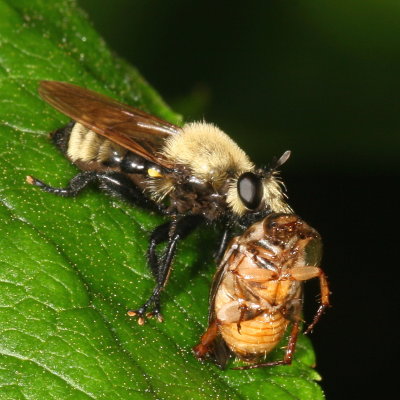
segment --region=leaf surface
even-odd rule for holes
[[[0,399],[322,399],[322,391],[315,382],[319,375],[310,366],[316,363],[308,338],[300,337],[295,363],[291,366],[249,371],[219,370],[213,364],[197,362],[191,351],[207,323],[208,291],[215,266],[211,259],[216,236],[213,230],[206,229],[193,235],[180,246],[170,283],[163,296],[165,324],[152,321],[141,327],[126,315],[126,309],[138,307],[151,291],[153,281],[146,266],[145,255],[149,232],[162,222],[162,218],[105,196],[93,188],[74,199],[59,198],[26,184],[25,176],[33,175],[55,186],[64,186],[77,171],[50,143],[47,134],[69,121],[38,97],[37,88],[39,80],[68,81],[112,96],[177,124],[181,123],[181,117],[172,112],[134,68],[112,54],[74,1],[16,0],[0,0],[0,225]],[[280,358],[283,351],[277,350],[271,357]]]

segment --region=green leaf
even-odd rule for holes
[[[246,371],[220,370],[211,363],[198,363],[191,351],[207,323],[208,291],[215,266],[210,259],[216,236],[210,228],[195,234],[181,245],[170,282],[163,297],[165,324],[150,321],[142,327],[126,315],[126,310],[139,306],[150,292],[153,282],[144,260],[149,233],[163,218],[112,199],[91,188],[76,199],[58,198],[25,184],[28,173],[54,185],[64,186],[77,170],[51,145],[47,133],[67,123],[67,119],[44,103],[37,94],[38,81],[45,79],[67,81],[111,95],[175,123],[181,123],[181,118],[170,110],[133,67],[114,56],[94,30],[74,0],[0,0],[0,250],[0,399],[262,399],[322,399],[324,394],[315,382],[319,375],[310,367],[316,362],[308,338],[300,338],[295,360],[292,366]],[[282,350],[276,350],[272,357],[282,357]],[[210,248],[206,257],[198,248]]]

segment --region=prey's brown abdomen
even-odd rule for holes
[[[222,324],[220,328],[220,333],[228,346],[240,359],[247,360],[251,359],[254,363],[256,354],[259,359],[274,349],[282,338],[289,322],[279,311],[274,313],[264,312],[253,319],[241,322],[239,327],[237,323]]]

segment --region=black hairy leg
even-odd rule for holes
[[[160,270],[159,265],[159,260],[156,251],[157,245],[168,240],[169,238],[169,233],[174,223],[170,221],[161,225],[154,229],[150,236],[149,245],[147,251],[147,260],[153,276],[157,283],[159,282],[159,274]]]
[[[202,216],[194,215],[189,215],[166,223],[156,228],[153,232],[151,236],[147,254],[148,264],[156,281],[156,285],[153,290],[152,294],[146,302],[136,311],[128,311],[128,315],[132,316],[136,315],[140,324],[144,323],[144,317],[148,308],[152,309],[151,315],[161,321],[162,317],[160,311],[160,294],[167,281],[178,242],[186,237],[200,224],[205,220]],[[44,191],[64,197],[75,197],[85,188],[90,184],[94,184],[108,193],[123,199],[132,204],[163,213],[162,205],[159,205],[148,198],[142,192],[126,175],[116,172],[107,172],[83,171],[71,179],[66,187],[62,188],[53,187],[31,176],[27,176],[27,182],[40,188]],[[165,251],[159,258],[156,251],[157,246],[164,242],[168,242]]]
[[[181,217],[179,220],[169,222],[159,226],[153,232],[151,236],[147,254],[148,263],[156,282],[156,284],[151,295],[145,303],[139,308],[135,310],[128,310],[128,316],[138,316],[138,322],[141,326],[145,321],[145,317],[156,317],[161,323],[163,319],[160,306],[160,295],[162,290],[166,284],[171,270],[171,266],[178,242],[186,237],[204,221],[203,216],[194,215]],[[160,258],[156,255],[156,246],[167,241],[167,247]],[[151,308],[151,312],[147,313],[148,308]]]
[[[42,181],[31,176],[27,176],[26,179],[27,183],[38,187],[42,189],[43,191],[55,194],[59,196],[66,197],[74,197],[80,193],[84,188],[97,179],[97,172],[91,172],[87,171],[78,174],[70,180],[67,187],[63,188],[59,188],[53,187],[48,185]]]
[[[38,179],[28,175],[26,179],[29,184],[37,186],[44,191],[64,197],[75,197],[85,188],[91,184],[97,184],[99,188],[114,196],[118,197],[132,204],[148,209],[160,212],[162,212],[161,208],[157,203],[146,197],[140,189],[124,174],[116,172],[107,172],[85,171],[79,173],[69,181],[68,185],[64,188],[58,188],[50,186]]]

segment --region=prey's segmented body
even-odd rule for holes
[[[48,192],[63,196],[75,196],[89,184],[94,183],[107,192],[120,197],[132,203],[171,216],[170,221],[156,228],[151,235],[147,256],[149,265],[157,283],[150,298],[138,310],[127,312],[132,316],[138,316],[138,320],[142,325],[147,310],[151,309],[151,314],[161,320],[160,307],[160,293],[167,280],[178,243],[203,222],[222,222],[226,227],[221,243],[219,254],[221,254],[229,237],[228,233],[234,225],[247,226],[271,212],[290,212],[275,171],[290,156],[288,151],[270,169],[257,169],[242,150],[229,136],[213,125],[204,122],[188,123],[180,127],[102,95],[68,83],[42,80],[39,90],[41,97],[56,109],[72,118],[73,122],[53,133],[53,141],[72,162],[83,171],[72,178],[66,188],[54,188],[35,178],[28,176],[26,181]],[[159,256],[155,250],[161,242],[167,242],[166,252]]]
[[[209,325],[200,342],[194,349],[195,355],[200,359],[211,356],[221,367],[225,367],[231,353],[252,365],[236,368],[245,369],[268,366],[290,364],[294,353],[302,315],[303,298],[302,293],[302,283],[313,278],[320,278],[321,304],[312,322],[307,329],[307,333],[311,331],[329,303],[329,289],[325,274],[319,266],[322,252],[321,238],[316,231],[294,214],[270,214],[265,219],[254,224],[240,236],[236,237],[229,245],[214,279],[211,291]],[[264,357],[275,348],[282,338],[289,324],[293,325],[283,361],[263,362]]]

